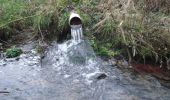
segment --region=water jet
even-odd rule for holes
[[[71,37],[74,41],[79,42],[82,40],[83,36],[82,25],[82,21],[80,15],[74,12],[71,12],[69,20],[69,24],[71,29]]]
[[[71,38],[72,39],[76,42],[81,41],[83,37],[82,24],[82,20],[79,14],[78,14],[73,11],[72,12],[71,10],[70,15],[65,25],[64,26],[63,30],[61,34],[59,34],[59,38],[58,42],[62,42],[63,41]]]

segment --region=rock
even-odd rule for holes
[[[104,73],[100,74],[97,78],[99,80],[104,79],[108,76]]]
[[[121,68],[124,68],[129,69],[127,68],[132,68],[126,60],[117,60],[116,63],[117,66]]]
[[[111,61],[112,66],[115,66],[116,65],[116,61]]]
[[[2,63],[0,60],[0,66],[5,66],[6,64],[7,63],[2,61]]]
[[[18,57],[14,60],[19,61],[21,59]]]

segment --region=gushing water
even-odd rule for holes
[[[80,42],[82,40],[83,36],[82,25],[81,24],[79,25],[71,25],[71,35],[74,41],[76,42]]]

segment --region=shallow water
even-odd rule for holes
[[[154,77],[147,75],[141,75],[134,72],[128,71],[126,72],[122,71],[115,66],[113,66],[108,62],[103,61],[99,58],[95,56],[95,54],[92,49],[88,42],[83,40],[79,43],[70,40],[66,42],[61,44],[53,42],[46,52],[44,59],[41,59],[34,51],[23,54],[17,59],[0,59],[0,91],[10,92],[8,93],[0,93],[0,100],[169,100],[170,96],[170,89],[163,87]],[[104,77],[100,76],[104,75]]]

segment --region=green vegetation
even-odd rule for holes
[[[120,55],[120,49],[119,51],[117,50],[112,50],[112,45],[110,43],[106,43],[105,45],[98,43],[98,41],[94,39],[91,39],[90,43],[91,45],[94,49],[97,55],[104,57],[106,57],[110,58],[115,56]]]
[[[154,60],[160,64],[165,64],[169,65],[170,53],[170,5],[170,0],[73,0],[70,2],[66,0],[35,0],[31,1],[15,0],[0,0],[0,39],[11,36],[11,34],[16,33],[19,31],[30,31],[34,34],[40,36],[43,40],[46,35],[51,34],[57,36],[57,34],[62,33],[68,19],[70,9],[74,8],[75,11],[80,14],[83,20],[84,26],[85,35],[91,40],[91,43],[97,53],[97,54],[106,56],[111,57],[120,54],[124,54],[129,60],[137,58],[144,59],[139,62],[142,62],[149,58],[149,59]]]
[[[84,23],[90,22],[87,20],[87,16],[82,11],[78,11],[81,6],[78,6],[82,3],[87,6],[90,4],[90,0],[85,0],[87,1],[81,0],[75,0],[71,2],[69,2],[66,0],[36,0],[32,1],[26,0],[28,1],[18,0],[0,0],[0,38],[1,40],[5,40],[12,36],[14,34],[19,33],[17,32],[29,31],[33,33],[33,37],[34,36],[36,35],[41,37],[42,39],[49,34],[55,36],[56,36],[63,31],[64,26],[65,26],[68,19],[69,11],[70,10],[69,6],[75,6],[75,10],[80,13],[84,16],[83,19],[85,19]]]
[[[22,50],[18,48],[17,48],[14,47],[10,48],[6,50],[6,57],[9,58],[13,58],[19,56],[22,52]]]
[[[59,10],[63,9],[62,6],[57,6],[64,0],[60,0],[60,2],[57,0],[50,0],[52,1],[46,0],[25,1],[21,0],[1,0],[0,3],[1,4],[0,9],[0,38],[3,39],[5,34],[9,36],[18,32],[19,31],[29,30],[30,31],[34,33],[32,34],[36,34],[42,36],[47,35],[44,33],[51,33],[55,34],[57,31],[58,24],[58,20],[59,14],[60,16]]]

